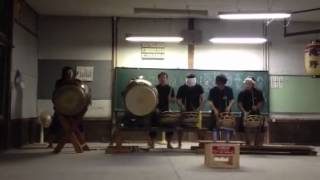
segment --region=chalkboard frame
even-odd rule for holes
[[[216,74],[221,74],[221,73],[225,74],[236,73],[248,74],[249,75],[253,74],[253,75],[258,73],[264,76],[265,81],[264,84],[264,90],[263,90],[265,98],[265,102],[264,107],[261,113],[264,114],[269,114],[270,110],[270,87],[269,89],[270,83],[270,76],[268,71],[264,71],[240,70],[216,70],[194,69],[182,69],[150,68],[139,68],[121,67],[117,67],[115,68],[114,79],[113,93],[112,95],[113,99],[112,103],[113,103],[112,107],[113,111],[123,111],[124,109],[123,105],[119,107],[119,101],[121,105],[123,102],[121,98],[121,94],[124,89],[122,87],[122,89],[118,87],[120,83],[128,83],[130,79],[134,78],[139,75],[130,76],[132,77],[125,79],[128,81],[126,82],[120,82],[119,79],[121,80],[119,72],[122,71],[130,71],[134,70],[141,71],[154,71],[158,72],[154,74],[157,74],[162,71],[167,72],[169,75],[169,85],[170,83],[170,78],[173,76],[170,76],[170,71],[182,71],[186,73],[181,78],[184,82],[184,78],[188,73],[192,73],[197,74],[197,72],[208,72]],[[232,112],[238,113],[240,112],[236,106],[237,106],[235,102],[232,109]],[[237,99],[238,94],[234,92],[234,97],[236,101]],[[149,81],[153,82],[153,80],[149,80],[152,78],[144,78]],[[206,104],[207,106],[207,96],[205,96]],[[206,107],[205,111],[208,111],[208,107]],[[145,74],[139,73],[140,76]],[[177,91],[177,88],[175,88],[175,91]],[[177,110],[176,107],[173,109]],[[242,78],[241,80],[241,81],[245,78]],[[213,86],[212,84],[211,87]]]

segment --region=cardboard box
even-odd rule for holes
[[[205,145],[205,165],[209,167],[216,168],[239,168],[240,166],[240,145],[236,143],[209,143]]]

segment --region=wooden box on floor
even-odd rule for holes
[[[236,169],[240,167],[240,145],[235,143],[209,143],[205,145],[205,165],[212,168],[232,168]]]

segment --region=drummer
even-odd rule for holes
[[[170,102],[175,100],[175,93],[173,88],[169,85],[168,84],[168,74],[165,72],[160,72],[157,77],[158,77],[158,84],[156,87],[156,88],[158,92],[158,99],[159,101],[157,107],[157,111],[155,115],[152,119],[153,119],[153,123],[152,121],[153,126],[157,126],[159,121],[159,113],[169,111],[170,108],[169,107]],[[173,131],[166,131],[167,148],[168,148],[172,149],[173,148],[171,144],[172,137],[173,135]],[[150,131],[150,136],[151,140],[150,147],[153,148],[154,148],[154,141],[156,137],[156,131]]]
[[[216,77],[215,82],[216,86],[211,89],[209,93],[208,100],[209,106],[212,112],[212,120],[209,125],[209,129],[212,130],[216,128],[216,124],[218,115],[223,112],[230,112],[234,101],[233,91],[231,87],[227,86],[226,85],[227,81],[227,77],[225,75],[221,74],[217,76]]]
[[[68,66],[64,66],[62,70],[62,77],[58,80],[56,81],[55,85],[55,89],[57,89],[67,84],[80,84],[81,86],[81,82],[80,80],[75,78],[75,74],[76,74],[72,68]],[[76,120],[77,120],[77,124],[73,127],[76,135],[78,139],[83,150],[89,150],[89,148],[85,141],[84,134],[84,130],[83,126],[82,121],[81,121],[86,111],[86,108],[82,113],[75,117],[71,117]],[[63,119],[65,118],[64,116],[59,114],[55,111],[54,113],[54,117],[53,121],[59,121],[59,122],[53,122],[51,125],[54,125],[57,126],[52,128],[61,128],[61,125],[58,126],[57,124],[61,124],[62,123],[58,123]],[[58,132],[58,129],[55,130]]]
[[[200,111],[203,109],[204,103],[204,98],[203,94],[204,92],[203,87],[199,84],[197,84],[196,77],[194,74],[191,74],[187,75],[185,84],[179,87],[177,94],[177,102],[179,107],[182,112],[193,112]]]
[[[244,132],[243,118],[247,115],[256,115],[260,114],[260,110],[263,106],[264,102],[264,99],[262,91],[256,88],[256,81],[254,77],[246,77],[243,82],[244,84],[244,90],[242,90],[238,96],[238,106],[241,112],[242,112],[242,116],[240,124],[239,129],[240,132]]]
[[[53,115],[52,121],[50,125],[47,137],[49,145],[48,144],[48,148],[52,148],[53,146],[53,141],[55,137],[61,136],[62,131],[62,127],[58,116],[59,116],[57,112],[55,111]],[[67,82],[68,82],[72,81],[74,74],[73,70],[71,67],[67,66],[64,66],[62,70],[61,78],[55,82],[55,89],[56,89],[60,87]],[[55,110],[55,107],[54,108]]]

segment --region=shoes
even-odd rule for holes
[[[154,141],[155,140],[150,140],[148,143],[148,145],[150,149],[154,149],[155,148]]]
[[[53,147],[52,143],[51,145],[50,143],[47,147],[47,149],[52,149]]]
[[[90,151],[90,149],[88,145],[86,144],[85,143],[82,147],[83,150],[86,151]]]
[[[173,149],[173,148],[171,144],[171,143],[168,142],[167,145],[168,150],[169,149]]]

